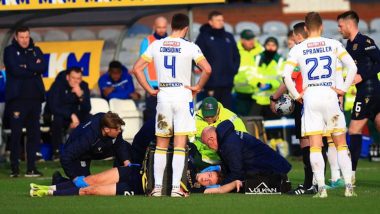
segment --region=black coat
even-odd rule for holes
[[[212,68],[212,73],[208,81],[205,86],[205,88],[226,87],[233,87],[233,80],[235,75],[238,71],[240,64],[240,55],[237,46],[236,42],[232,34],[227,32],[223,29],[218,30],[212,29],[210,25],[206,24],[200,28],[200,33],[195,43],[199,46]]]
[[[13,40],[11,45],[7,46],[4,51],[4,64],[6,68],[7,81],[6,82],[6,93],[5,98],[6,102],[16,99],[25,98],[40,99],[42,103],[45,98],[45,90],[44,85],[42,79],[42,73],[48,70],[47,63],[44,58],[42,52],[39,47],[35,46],[31,38],[29,48],[23,48],[18,44],[16,40]],[[37,63],[37,59],[41,61],[40,63]]]

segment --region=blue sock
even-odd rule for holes
[[[61,190],[73,188],[76,188],[75,184],[71,181],[67,181],[62,183],[56,184],[56,190]]]
[[[53,192],[53,196],[66,196],[75,195],[79,195],[79,189],[81,188],[69,188],[71,189],[58,190]]]

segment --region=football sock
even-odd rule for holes
[[[167,154],[167,148],[156,147],[155,153],[154,156],[154,174],[155,184],[155,188],[162,188],[163,178],[164,172],[166,167],[167,157],[166,152]]]
[[[320,147],[310,147],[310,160],[314,175],[318,185],[318,188],[324,188],[325,184],[325,178],[324,174],[325,164],[322,153],[322,148]]]
[[[350,147],[349,149],[351,154],[352,168],[353,171],[356,171],[357,166],[359,158],[360,158],[361,149],[362,145],[362,135],[356,134],[354,135],[350,135]]]
[[[172,186],[173,189],[179,189],[180,187],[181,178],[183,173],[184,166],[185,160],[185,148],[175,147],[174,150],[172,164],[173,173]]]
[[[304,167],[304,185],[303,183],[304,188],[308,189],[312,186],[313,178],[313,173],[312,168],[310,162],[310,148],[309,146],[304,148],[303,147],[302,151]]]
[[[346,185],[349,184],[351,184],[352,172],[352,167],[350,159],[348,154],[348,150],[347,145],[341,145],[343,146],[338,146],[337,151],[338,149],[338,162],[343,175],[344,180]]]
[[[340,177],[340,170],[338,162],[337,151],[336,147],[334,143],[329,143],[328,148],[328,150],[327,155],[330,166],[331,174],[331,179],[333,182],[337,181]]]
[[[53,192],[52,196],[53,195],[54,196],[64,196],[75,195],[79,195],[79,189],[81,188],[76,188],[76,187],[74,188],[60,190],[54,191]],[[51,195],[51,193],[49,191],[49,195]]]
[[[76,187],[75,184],[71,181],[65,181],[67,182],[60,183],[55,185],[55,190],[71,189],[72,188]]]

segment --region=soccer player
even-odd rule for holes
[[[155,187],[150,195],[155,196],[161,196],[162,184],[164,170],[166,166],[166,154],[170,139],[174,133],[174,151],[172,163],[173,171],[172,188],[171,197],[180,197],[184,196],[180,189],[180,180],[183,171],[185,160],[185,148],[187,141],[187,135],[195,133],[194,106],[192,100],[194,95],[198,93],[203,87],[207,81],[211,73],[211,68],[198,46],[184,39],[188,31],[189,19],[185,14],[175,14],[172,19],[171,25],[172,29],[172,34],[165,39],[157,40],[150,45],[140,59],[138,59],[134,66],[133,73],[141,85],[147,92],[153,96],[157,96],[156,131],[157,140],[156,151],[154,158],[154,169]],[[158,90],[153,89],[147,82],[143,70],[153,59],[158,76],[159,86]],[[192,63],[193,59],[203,72],[197,85],[191,86],[191,81]]]
[[[87,195],[94,195],[109,196],[122,195],[127,196],[140,195],[144,194],[144,190],[142,180],[142,176],[140,172],[141,167],[133,164],[127,167],[123,166],[107,170],[98,174],[88,176],[82,179],[89,185],[86,187],[78,187],[76,183],[79,181],[69,181],[55,185],[50,186],[40,185],[33,183],[29,184],[31,188],[30,193],[30,197],[59,196],[78,195],[82,196]],[[220,166],[212,166],[199,173],[195,172],[194,168],[189,168],[188,173],[189,175],[186,188],[187,189],[186,196],[191,192],[210,194],[227,193],[236,189],[238,193],[242,185],[242,181],[236,180],[222,186],[218,185],[221,179]]]
[[[357,70],[355,63],[339,41],[321,37],[323,28],[322,23],[322,19],[318,13],[311,12],[306,15],[305,20],[306,29],[309,37],[291,50],[283,74],[285,83],[289,91],[297,101],[303,102],[304,105],[302,119],[302,136],[309,136],[310,146],[310,160],[314,175],[318,184],[318,192],[315,197],[323,198],[327,197],[325,182],[324,168],[325,164],[322,154],[322,134],[331,133],[338,151],[338,162],[342,172],[346,186],[345,196],[350,197],[355,195],[351,181],[352,169],[347,147],[345,136],[346,127],[344,115],[339,106],[338,95],[344,95],[352,83],[356,74]],[[339,58],[343,64],[348,69],[348,73],[342,89],[336,89],[336,63]],[[291,77],[294,68],[297,64],[300,66],[302,74],[304,91],[300,93],[297,91]]]
[[[376,125],[377,130],[380,131],[380,83],[377,75],[380,70],[380,52],[373,39],[359,32],[358,27],[359,18],[356,12],[352,11],[348,11],[337,16],[339,30],[343,37],[343,38],[348,39],[346,49],[354,60],[358,68],[358,73],[355,77],[354,83],[356,87],[357,91],[349,126],[350,144],[350,150],[352,161],[353,179],[353,183],[355,183],[355,174],[361,150],[362,140],[362,130],[367,123],[368,119],[372,120]]]

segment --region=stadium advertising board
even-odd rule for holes
[[[100,66],[101,54],[104,42],[105,41],[70,41],[68,42],[37,42],[36,45],[40,47],[44,54],[44,58],[48,63],[48,71],[43,72],[43,79],[46,89],[49,89],[55,78],[58,73],[63,70],[67,68],[76,66],[83,68],[83,79],[89,84],[90,90],[96,85],[99,78],[100,72]]]
[[[0,0],[0,10],[4,11],[9,10],[30,10],[53,9],[64,9],[87,8],[117,7],[140,6],[170,5],[193,4],[218,3],[224,3],[226,0]]]

